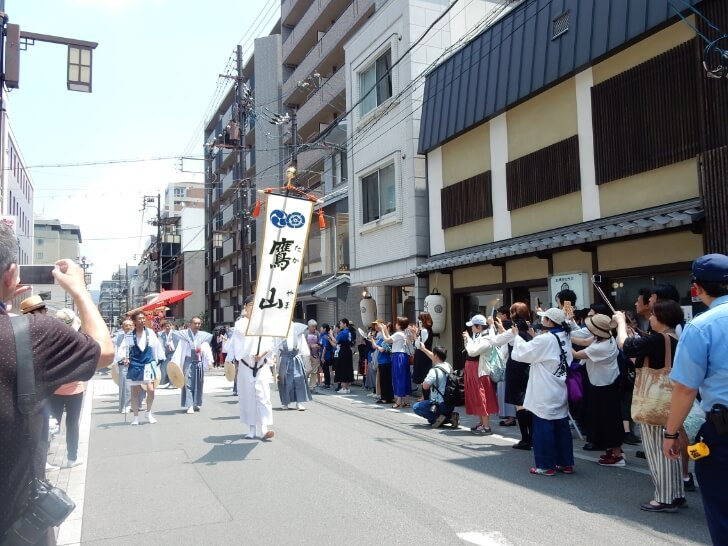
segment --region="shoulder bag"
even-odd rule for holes
[[[59,526],[75,508],[75,504],[65,492],[51,484],[45,478],[37,476],[35,462],[36,458],[37,438],[33,437],[30,424],[30,416],[38,411],[35,378],[35,374],[29,330],[29,320],[27,316],[11,317],[15,345],[17,384],[17,406],[24,419],[25,436],[24,441],[28,443],[30,456],[27,460],[30,465],[32,478],[28,486],[28,501],[13,524],[5,533],[0,543],[3,546],[12,546],[37,544],[43,537],[49,533],[51,528]]]
[[[637,369],[631,407],[631,412],[633,420],[640,423],[657,426],[662,426],[666,424],[670,409],[673,386],[672,380],[668,377],[672,366],[672,354],[670,336],[662,334],[665,344],[665,352],[664,369],[653,369],[649,367],[649,357],[645,357],[643,366]]]

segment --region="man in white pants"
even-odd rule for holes
[[[249,318],[253,305],[253,296],[245,299],[245,305],[242,317],[236,321],[233,333],[229,341],[228,359],[238,362],[237,388],[238,387],[240,419],[243,424],[249,426],[249,432],[245,436],[246,440],[258,437],[264,440],[271,440],[274,436],[274,431],[267,428],[273,425],[272,414],[272,406],[270,396],[270,384],[272,380],[272,374],[271,369],[274,344],[270,337],[254,336],[246,336]]]

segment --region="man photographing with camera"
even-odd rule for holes
[[[22,291],[17,261],[18,242],[10,227],[0,224],[0,348],[0,492],[0,544],[23,544],[15,536],[15,529],[25,529],[28,536],[36,539],[28,544],[55,544],[52,523],[31,515],[38,512],[31,494],[34,488],[29,485],[43,479],[47,453],[41,436],[43,416],[42,405],[58,387],[69,382],[90,380],[97,368],[105,367],[111,363],[114,351],[106,326],[85,286],[83,270],[71,260],[59,260],[53,272],[54,279],[73,299],[82,322],[83,334],[76,332],[54,317],[40,314],[27,316],[30,342],[29,352],[32,356],[35,380],[35,406],[39,409],[26,416],[20,413],[18,399],[18,367],[24,364],[16,362],[15,338],[12,324],[5,305]]]

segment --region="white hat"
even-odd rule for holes
[[[470,321],[466,322],[466,326],[468,327],[472,327],[474,325],[479,325],[483,326],[487,324],[487,321],[485,317],[481,314],[477,314],[472,317]]]
[[[67,309],[62,309],[56,312],[56,318],[57,318],[73,328],[74,330],[78,331],[81,326],[81,322],[75,312],[71,309],[65,308]]]
[[[559,326],[566,322],[567,318],[565,313],[563,310],[556,308],[550,308],[545,311],[541,311],[536,314],[541,317],[546,317]]]

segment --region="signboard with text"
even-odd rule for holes
[[[277,337],[286,337],[293,315],[306,246],[308,239],[314,203],[310,200],[269,194],[266,199],[266,219],[264,223],[264,237],[252,312],[245,335]]]
[[[590,274],[583,272],[557,274],[549,276],[549,288],[550,306],[556,306],[556,294],[563,290],[570,289],[577,295],[576,308],[580,309],[588,307],[591,303]]]

